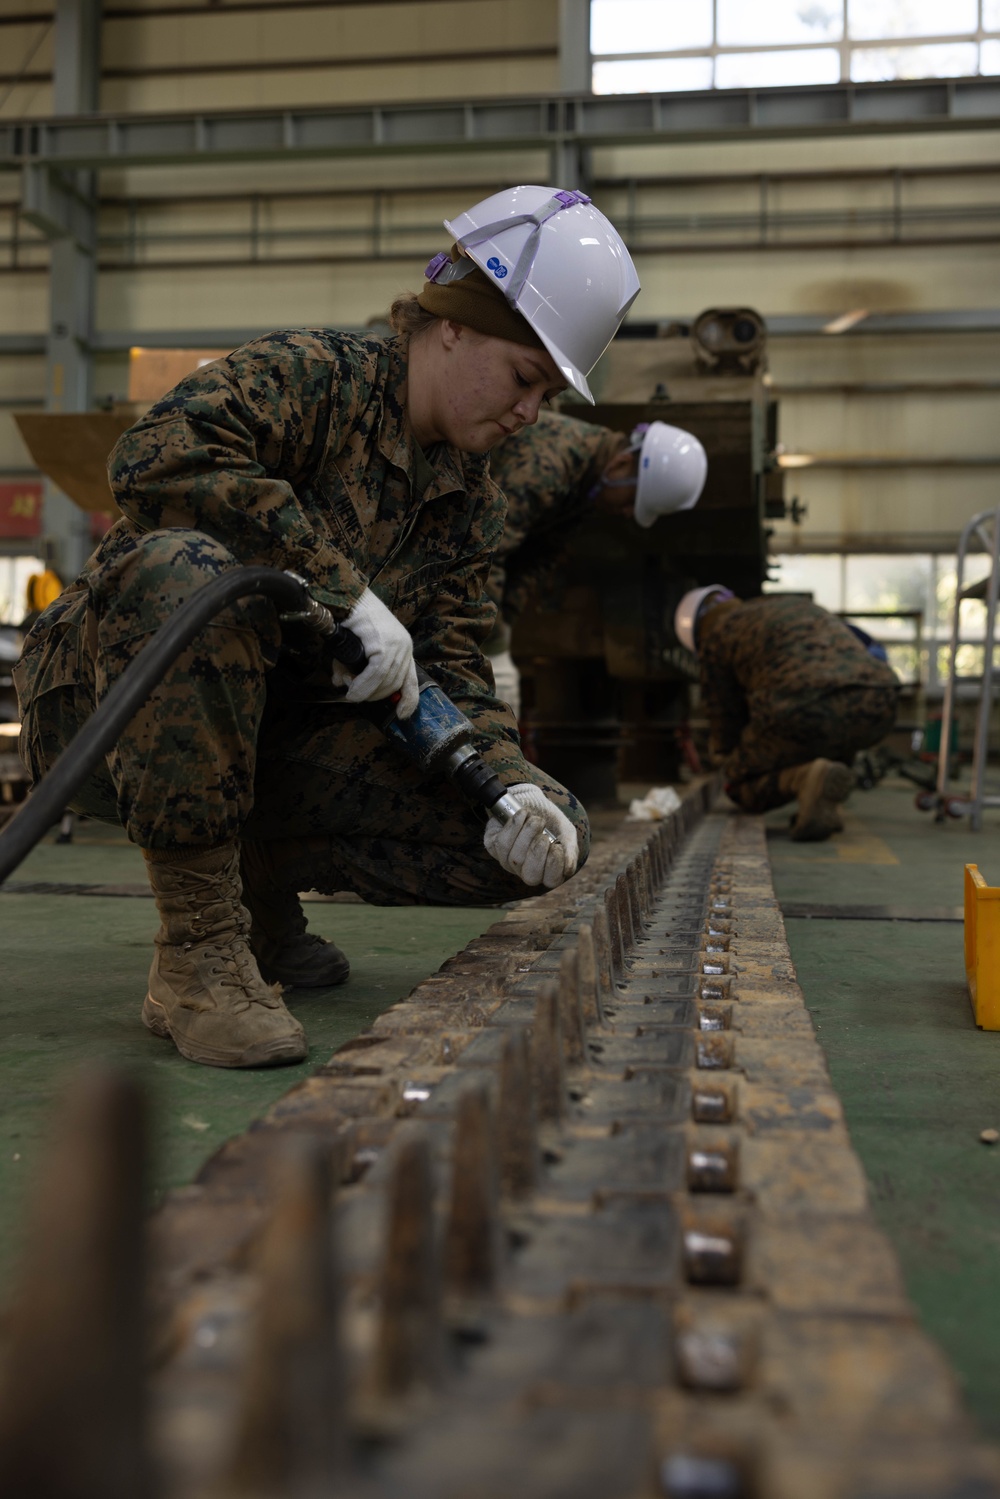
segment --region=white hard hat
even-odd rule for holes
[[[695,627],[701,607],[709,596],[721,593],[726,599],[734,596],[731,591],[723,585],[715,584],[690,590],[684,594],[676,608],[674,616],[674,629],[679,643],[692,653],[696,651]]]
[[[614,226],[584,193],[556,191],[539,185],[522,185],[492,195],[445,225],[466,255],[501,287],[508,302],[524,317],[551,355],[569,385],[593,405],[594,399],[586,378],[610,342],[641,287],[630,255]],[[459,261],[453,272],[444,264],[432,278],[444,283],[462,274]]]
[[[640,526],[649,528],[660,515],[686,510],[694,507],[704,487],[708,467],[706,453],[700,441],[690,433],[660,421],[654,421],[645,429],[640,447],[634,517]],[[634,444],[641,429],[637,428],[633,435]]]

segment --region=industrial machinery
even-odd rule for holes
[[[709,467],[704,493],[695,509],[664,518],[647,531],[618,518],[591,513],[570,539],[558,586],[517,619],[511,647],[522,673],[525,745],[542,766],[588,803],[615,797],[618,781],[674,780],[684,755],[689,755],[690,685],[697,677],[695,659],[678,644],[672,626],[674,607],[686,588],[708,581],[723,583],[745,598],[759,594],[766,575],[767,516],[783,516],[782,473],[777,464],[777,406],[765,384],[766,332],[763,320],[749,308],[704,312],[692,325],[638,326],[639,339],[618,339],[612,349],[605,391],[634,390],[643,378],[656,381],[649,400],[604,400],[594,407],[572,406],[572,415],[628,433],[639,423],[661,418],[696,435],[706,450]]]

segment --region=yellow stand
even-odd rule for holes
[[[988,886],[974,863],[965,865],[964,909],[964,934],[966,975],[976,1023],[981,1029],[1000,1030],[1000,888]]]

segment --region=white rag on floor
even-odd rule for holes
[[[644,798],[631,800],[627,820],[646,821],[656,821],[664,819],[681,806],[681,801],[676,791],[670,786],[652,788]]]

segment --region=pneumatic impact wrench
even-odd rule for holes
[[[368,705],[370,719],[390,738],[423,773],[446,775],[471,802],[483,808],[489,816],[506,825],[522,809],[472,745],[473,726],[438,685],[418,664],[419,705],[410,717],[400,720],[396,712],[399,695]],[[363,671],[368,661],[358,637],[335,620],[327,608],[312,598],[305,610],[282,613],[283,620],[305,623],[329,641],[332,656],[355,675]],[[546,828],[542,834],[554,845],[559,839]]]

